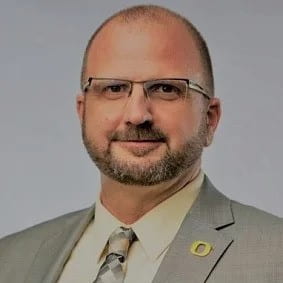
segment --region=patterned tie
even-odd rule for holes
[[[128,250],[133,241],[136,240],[136,236],[133,230],[130,228],[119,227],[110,235],[108,243],[108,252],[106,258],[104,262],[100,268],[97,276],[93,283],[123,283],[125,275],[122,264],[126,259],[128,252]]]

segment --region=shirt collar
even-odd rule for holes
[[[131,225],[126,225],[113,216],[101,203],[100,198],[96,203],[93,236],[95,241],[94,250],[94,254],[97,255],[97,263],[100,260],[106,247],[108,239],[111,234],[116,228],[121,226],[126,227],[132,227],[138,238],[143,249],[148,257],[152,260],[156,260],[170,244],[178,231],[185,216],[189,211],[199,192],[205,174],[201,171],[197,177],[191,182],[172,196],[159,204],[143,216],[137,221]]]
[[[195,200],[199,192],[204,176],[202,170],[197,177],[192,182],[188,183],[185,187],[174,194],[174,195],[162,202],[146,214],[136,222],[132,226],[145,252],[151,260],[157,259],[170,244],[173,240],[179,229],[185,217]]]

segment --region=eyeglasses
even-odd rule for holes
[[[105,78],[98,78],[90,77],[84,85],[83,90],[85,93],[90,92],[96,96],[102,97],[109,100],[116,100],[125,98],[130,96],[132,92],[134,83],[142,84],[146,97],[150,99],[154,99],[168,101],[178,100],[178,99],[187,97],[189,93],[189,89],[193,90],[201,94],[208,99],[210,99],[209,94],[199,85],[191,80],[187,79],[173,78],[158,79],[143,81],[133,81],[121,79]]]

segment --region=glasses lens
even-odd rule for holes
[[[93,79],[90,89],[96,95],[98,95],[107,99],[117,99],[125,97],[127,97],[130,92],[131,88],[131,86],[130,82],[122,80],[108,79]]]
[[[165,79],[167,80],[159,80],[149,81],[145,83],[146,92],[149,97],[155,99],[153,98],[164,100],[175,100],[186,97],[187,91],[187,84],[185,80],[184,80]]]

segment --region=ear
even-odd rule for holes
[[[83,118],[85,107],[85,94],[84,96],[81,92],[81,94],[78,94],[76,98],[76,107],[78,116],[81,124],[82,124]]]
[[[214,97],[212,98],[211,98],[207,107],[206,120],[207,118],[207,131],[208,129],[207,135],[206,146],[209,146],[212,142],[213,138],[221,116],[221,103],[219,99]]]

